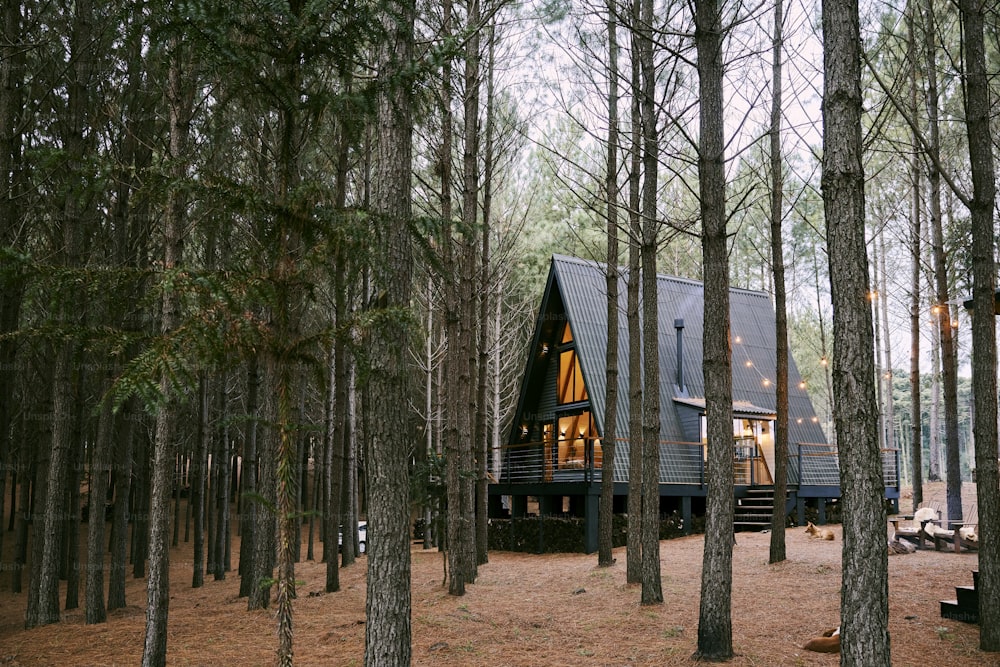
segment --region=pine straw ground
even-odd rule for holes
[[[538,555],[494,552],[464,597],[449,597],[442,585],[442,555],[414,546],[412,574],[413,665],[537,667],[627,665],[690,665],[695,651],[703,537],[695,536],[660,543],[664,605],[640,607],[638,589],[625,584],[624,549],[616,550],[617,565],[598,570],[595,555]],[[787,561],[768,566],[769,534],[740,533],[734,551],[733,605],[734,665],[838,665],[838,656],[810,653],[799,648],[805,641],[838,624],[841,575],[841,529],[835,525],[836,542],[810,540],[799,527],[787,530]],[[938,600],[955,598],[954,586],[968,584],[978,561],[977,554],[929,550],[889,558],[890,622],[893,664],[904,667],[946,664],[951,666],[1000,665],[1000,657],[978,651],[978,627],[941,619]],[[168,653],[169,665],[269,665],[275,663],[275,623],[271,611],[249,612],[238,593],[237,575],[191,590],[190,544],[172,552]],[[25,594],[11,595],[6,575],[0,585],[0,665],[136,665],[141,660],[144,626],[144,581],[128,580],[129,608],[113,613],[106,624],[86,626],[82,610],[68,611],[62,623],[28,631],[22,630]],[[295,661],[301,665],[362,665],[365,629],[365,558],[341,573],[342,591],[323,595],[324,565],[314,562],[298,563],[299,597],[295,603]],[[966,503],[974,502],[974,487],[967,486]],[[943,497],[943,489],[931,489],[927,497]]]

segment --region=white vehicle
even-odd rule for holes
[[[367,521],[358,521],[358,547],[359,553],[363,554],[366,553],[367,529]],[[338,535],[338,547],[342,547],[343,539],[342,528]]]

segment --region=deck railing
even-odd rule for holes
[[[494,449],[490,458],[490,472],[492,479],[500,483],[513,484],[570,481],[600,481],[602,477],[601,456],[595,457],[594,440],[586,440],[583,460],[559,463],[553,443],[530,442],[507,445]],[[704,485],[706,480],[706,444],[694,442],[663,441],[659,444],[660,482],[664,484]],[[835,446],[818,443],[796,443],[796,453],[789,456],[789,467],[796,469],[799,486],[838,486],[840,482],[839,469],[839,452]],[[764,461],[757,448],[736,447],[734,451],[734,484],[751,486],[771,483],[766,477]],[[882,453],[883,480],[886,487],[898,487],[898,467],[899,453],[897,449],[884,449]],[[628,466],[623,457],[616,457],[617,480],[628,480]],[[617,451],[628,451],[628,440],[620,439]]]

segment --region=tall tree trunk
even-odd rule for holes
[[[941,481],[942,458],[940,437],[941,431],[941,372],[940,341],[939,330],[935,316],[931,329],[931,356],[932,368],[929,425],[929,455],[930,459],[928,477],[928,481]]]
[[[240,532],[241,538],[239,566],[240,582],[239,597],[252,597],[256,585],[254,577],[256,570],[254,566],[258,536],[257,529],[259,524],[258,515],[260,511],[259,504],[254,498],[258,491],[257,481],[258,475],[258,446],[259,378],[257,357],[252,355],[247,368],[247,396],[246,400],[247,420],[247,429],[241,478],[241,495]]]
[[[641,83],[639,59],[633,56],[631,72],[632,99],[630,109],[632,131],[631,135],[629,187],[629,248],[627,294],[627,311],[629,342],[629,481],[627,537],[627,582],[638,585],[642,580],[642,482],[643,468],[642,445],[642,417],[643,401],[640,305],[640,275],[641,255],[640,242],[642,235],[640,215],[641,193],[640,184],[642,160],[640,91]],[[633,53],[637,53],[639,42],[638,27],[640,19],[640,2],[633,2],[631,40]]]
[[[980,650],[1000,652],[1000,471],[998,467],[997,407],[996,288],[995,231],[994,216],[996,189],[992,131],[990,126],[991,104],[984,38],[984,4],[975,0],[960,0],[964,41],[965,106],[973,193],[971,205],[972,228],[973,314],[973,381],[975,402],[974,429],[980,543],[979,564],[979,606]]]
[[[879,297],[877,302],[884,333],[884,355],[885,363],[883,371],[880,375],[880,382],[884,383],[884,393],[880,403],[883,407],[883,420],[884,446],[883,457],[897,457],[896,452],[894,398],[894,372],[892,355],[891,332],[889,326],[888,287],[886,272],[886,256],[887,252],[883,230],[879,229],[877,240],[880,248],[879,259]]]
[[[911,158],[911,186],[912,190],[910,235],[911,273],[910,317],[910,426],[911,430],[910,441],[912,500],[912,511],[916,511],[923,503],[922,420],[921,397],[920,355],[922,235],[922,203],[921,190],[922,186],[920,157],[915,153]],[[918,107],[917,57],[918,39],[916,30],[919,0],[912,0],[908,4],[907,18],[909,75],[910,81],[910,112],[913,117],[917,117]],[[914,130],[912,138],[915,146],[918,139]]]
[[[129,556],[132,567],[132,578],[146,578],[146,560],[149,554],[149,535],[151,502],[150,455],[153,444],[150,440],[150,435],[146,433],[137,449],[130,492],[133,499],[132,525]]]
[[[160,392],[164,398],[157,412],[155,438],[153,449],[149,545],[149,576],[147,582],[147,606],[145,639],[142,662],[143,667],[161,666],[166,664],[169,593],[169,556],[168,541],[172,455],[175,450],[178,404],[172,396],[175,390],[165,372],[160,379]],[[165,279],[170,283],[173,277],[168,274],[179,270],[183,264],[183,241],[186,216],[186,195],[181,185],[186,177],[187,146],[193,109],[193,90],[187,79],[190,75],[190,59],[176,40],[171,47],[167,92],[169,111],[170,155],[176,187],[170,190],[163,235]],[[180,295],[176,289],[169,286],[163,289],[161,335],[170,335],[180,323],[181,311]]]
[[[936,315],[941,357],[941,378],[944,402],[947,508],[948,520],[958,520],[962,518],[959,436],[958,432],[957,355],[955,336],[951,325],[952,315],[949,304],[948,274],[945,254],[941,202],[941,175],[935,167],[929,171],[930,222],[936,303],[933,311]],[[924,11],[925,25],[925,75],[927,79],[926,104],[928,116],[929,150],[932,165],[940,164],[939,96],[937,83],[936,46],[937,38],[935,12],[932,0],[927,0]]]
[[[199,375],[198,392],[198,424],[193,461],[193,470],[190,494],[194,501],[194,540],[193,549],[192,588],[204,586],[205,566],[205,544],[206,540],[207,500],[208,454],[211,442],[210,409],[208,378],[204,372]]]
[[[395,0],[389,3],[381,20],[387,39],[380,47],[378,57],[381,79],[377,101],[379,136],[373,207],[381,223],[375,241],[375,255],[379,260],[374,271],[375,285],[388,311],[380,316],[380,325],[371,331],[369,388],[364,405],[374,418],[366,423],[367,454],[365,464],[369,529],[378,538],[368,545],[365,663],[368,667],[383,665],[409,665],[411,657],[410,549],[408,523],[409,491],[408,462],[412,431],[408,406],[411,395],[409,354],[410,330],[404,315],[410,308],[413,262],[413,252],[410,239],[412,142],[412,95],[405,74],[413,62],[415,6],[413,0]]]
[[[700,99],[700,141],[698,149],[699,193],[703,229],[704,301],[703,367],[708,438],[708,494],[706,500],[705,548],[703,558],[697,656],[711,660],[726,660],[732,657],[732,629],[731,606],[734,501],[733,496],[732,383],[730,332],[729,276],[725,200],[725,168],[723,116],[723,88],[724,64],[722,51],[723,27],[718,0],[695,0],[695,17]]]
[[[869,293],[865,230],[864,174],[862,164],[861,118],[861,41],[857,0],[828,0],[823,4],[824,72],[823,120],[824,124],[822,188],[825,212],[834,323],[833,373],[837,440],[840,449],[843,535],[843,563],[841,605],[841,664],[871,667],[890,664],[888,624],[888,559],[885,541],[886,516],[875,403],[872,313],[865,295]]]
[[[770,137],[770,177],[771,181],[770,206],[771,257],[774,280],[776,326],[776,410],[777,418],[774,447],[774,497],[772,511],[769,563],[774,564],[786,559],[785,533],[786,513],[788,445],[788,344],[785,275],[782,238],[783,202],[783,161],[781,153],[781,132],[783,85],[783,35],[784,9],[782,0],[775,2],[772,44],[772,95]]]
[[[478,298],[479,311],[477,321],[479,326],[476,399],[477,413],[475,440],[476,451],[474,457],[476,468],[475,511],[474,521],[475,531],[475,561],[477,565],[488,563],[488,492],[489,488],[488,465],[490,451],[487,394],[489,379],[490,341],[491,285],[493,277],[490,237],[493,160],[493,117],[494,92],[493,65],[494,44],[491,22],[488,37],[487,78],[484,171],[484,176],[481,188],[483,193],[481,236],[481,251]]]
[[[277,411],[274,399],[275,373],[273,361],[265,355],[263,361],[262,384],[264,388],[260,422],[258,423],[257,490],[256,524],[253,529],[255,547],[252,559],[253,568],[250,574],[250,593],[248,597],[248,610],[265,609],[270,605],[271,587],[274,576],[277,528],[274,508],[276,503],[276,458],[277,454],[276,431],[273,426],[277,417]],[[268,425],[261,429],[261,423]]]
[[[608,78],[608,119],[607,157],[604,190],[607,208],[606,228],[607,232],[606,270],[607,308],[606,381],[606,399],[602,442],[601,491],[599,510],[598,549],[598,566],[609,567],[615,562],[612,555],[613,541],[614,465],[617,431],[616,426],[618,407],[618,346],[619,342],[618,265],[618,203],[619,191],[617,178],[618,166],[618,61],[617,20],[618,0],[607,0],[608,62],[606,74]]]
[[[217,515],[215,527],[215,538],[214,557],[210,565],[214,580],[219,581],[224,580],[227,568],[226,557],[226,547],[230,539],[229,528],[229,501],[231,453],[229,438],[228,392],[226,372],[220,372],[219,382],[218,445],[217,449],[218,455],[214,467],[218,470],[216,495]]]
[[[326,510],[332,518],[327,524],[329,530],[323,552],[329,548],[330,552],[327,562],[326,591],[331,592],[339,589],[339,576],[336,540],[336,531],[341,531],[344,548],[353,550],[355,531],[353,525],[344,520],[343,502],[344,492],[348,388],[347,355],[347,309],[346,260],[339,248],[335,255],[335,315],[338,334],[333,347],[333,362],[331,368],[331,422],[328,434],[330,453],[330,484]]]
[[[114,474],[114,506],[112,518],[111,545],[111,562],[109,570],[109,577],[107,610],[112,611],[126,606],[126,593],[125,580],[127,561],[127,545],[130,504],[130,481],[133,469],[135,423],[139,416],[135,406],[137,399],[132,398],[126,401],[123,408],[117,434],[114,454],[116,463],[111,467]]]
[[[643,461],[642,482],[642,604],[661,604],[663,599],[660,571],[659,534],[659,454],[660,430],[660,393],[658,333],[658,295],[656,258],[658,230],[657,205],[658,163],[659,158],[655,100],[656,81],[653,39],[653,0],[641,0],[639,55],[642,84],[641,104],[643,154],[642,227],[641,252],[642,273],[643,375],[642,457]]]
[[[111,464],[111,455],[115,430],[115,421],[111,401],[105,401],[101,406],[92,462],[90,468],[88,534],[88,544],[86,573],[85,612],[87,625],[106,622],[106,610],[104,598],[105,524],[105,509]],[[104,378],[103,395],[110,387],[112,376]]]
[[[447,516],[446,523],[446,540],[449,595],[464,596],[467,576],[463,566],[460,549],[462,537],[461,445],[462,431],[460,423],[465,411],[462,396],[469,379],[462,376],[462,360],[460,350],[460,299],[458,281],[458,265],[452,221],[453,211],[452,192],[453,182],[452,156],[454,135],[452,105],[453,88],[451,59],[446,59],[442,67],[442,141],[439,155],[441,178],[441,213],[443,224],[442,238],[444,299],[444,330],[447,343],[444,362],[449,374],[457,380],[448,384],[445,390],[449,396],[443,407],[445,413],[443,431],[446,471]],[[443,2],[443,31],[446,36],[452,33],[453,6],[451,0]]]
[[[346,381],[347,393],[344,441],[345,455],[343,475],[343,492],[341,502],[341,512],[345,535],[342,551],[341,566],[345,567],[354,563],[357,555],[355,547],[358,519],[359,474],[358,469],[358,442],[364,442],[363,420],[359,418],[358,408],[357,371],[353,358],[347,358],[348,369]],[[351,539],[347,539],[347,533],[350,533]]]
[[[30,504],[24,505],[27,516],[26,522],[31,526],[31,539],[30,566],[28,584],[27,606],[24,626],[28,629],[41,625],[40,575],[45,541],[40,533],[45,526],[31,519],[39,514],[40,503],[44,503],[48,495],[48,481],[51,462],[51,420],[41,420],[33,431],[33,443],[36,454]],[[51,391],[41,398],[40,408],[46,411],[52,410]]]
[[[770,134],[770,222],[771,258],[774,284],[776,353],[776,424],[774,446],[774,482],[769,563],[773,564],[786,560],[785,536],[787,491],[789,400],[788,391],[789,354],[785,275],[783,251],[783,163],[781,133],[782,128],[784,0],[776,0],[774,10],[774,24],[772,40],[772,94]]]
[[[22,136],[17,120],[22,111],[25,48],[21,35],[21,3],[5,3],[2,15],[3,35],[0,45],[0,247],[18,248],[23,243],[14,230],[20,229],[22,212],[21,199],[18,195],[22,178]],[[12,507],[11,518],[15,516],[13,498],[15,479],[11,445],[11,419],[17,373],[15,366],[18,343],[15,338],[5,336],[18,327],[25,283],[25,277],[18,271],[4,276],[0,283],[0,554],[3,554],[4,533],[3,526],[6,473],[11,470]]]
[[[23,443],[19,454],[18,477],[20,484],[14,548],[13,565],[11,576],[11,593],[22,593],[22,578],[24,567],[26,562],[30,515],[31,493],[36,478],[34,461],[35,449],[27,443]]]
[[[69,481],[75,448],[73,411],[75,406],[74,369],[78,344],[73,336],[66,336],[57,346],[53,383],[53,417],[51,454],[42,528],[33,538],[43,540],[42,560],[39,572],[39,611],[37,623],[41,625],[58,622],[60,618],[58,597],[62,537],[68,518],[66,487]],[[63,132],[66,183],[61,215],[61,247],[56,251],[64,267],[72,269],[81,265],[83,260],[83,229],[86,216],[86,197],[81,194],[77,181],[83,177],[84,162],[89,140],[88,116],[90,112],[88,84],[95,72],[87,53],[93,48],[92,37],[93,7],[85,0],[74,5],[68,39],[72,65],[67,71],[67,116]],[[79,290],[70,286],[62,295],[62,302],[59,306],[59,325],[69,327],[79,323]]]
[[[475,288],[479,255],[479,146],[480,123],[479,116],[481,82],[480,75],[480,0],[467,0],[466,32],[469,36],[466,44],[464,78],[463,179],[461,283],[459,287],[461,335],[458,340],[463,358],[462,369],[468,373],[468,384],[463,388],[462,417],[462,434],[460,440],[462,513],[460,542],[450,544],[449,548],[459,552],[466,583],[474,583],[477,575],[475,509],[477,418],[480,412],[477,403],[480,370],[477,351],[477,322],[479,294]]]
[[[66,582],[65,610],[78,609],[79,603],[80,573],[81,569],[79,560],[81,512],[80,487],[83,465],[83,423],[85,407],[83,403],[83,388],[86,384],[86,373],[82,370],[77,370],[73,385],[73,399],[71,436],[73,445],[69,453],[70,457],[66,492],[68,513],[63,540],[61,559],[61,576]],[[74,358],[74,365],[79,369],[83,368],[80,362],[80,353]],[[99,516],[103,522],[103,511]],[[86,313],[86,306],[81,309]]]

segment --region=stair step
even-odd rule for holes
[[[957,600],[940,600],[941,617],[961,622],[974,624],[978,623],[978,609],[970,610],[959,604]]]
[[[956,586],[957,599],[960,605],[961,606],[967,609],[974,609],[978,610],[978,592],[976,588],[972,586]]]

